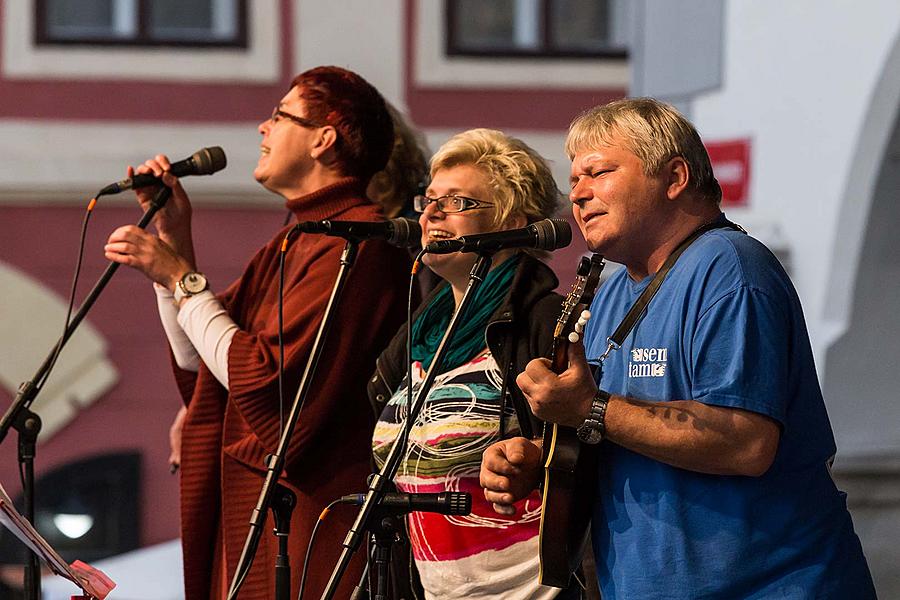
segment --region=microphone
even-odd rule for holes
[[[416,247],[421,241],[421,228],[418,222],[414,220],[402,217],[378,222],[346,221],[333,221],[329,220],[301,222],[294,227],[302,233],[320,233],[331,236],[335,236],[358,241],[369,239],[383,239],[394,246],[403,247]]]
[[[221,146],[203,148],[195,153],[190,157],[171,164],[169,171],[177,177],[192,175],[209,175],[224,169],[228,163],[225,154]],[[137,174],[133,177],[121,180],[104,187],[96,196],[116,194],[129,189],[133,189],[162,184],[160,179],[151,174]]]
[[[533,223],[523,228],[488,233],[463,236],[456,239],[442,240],[430,243],[425,248],[425,252],[433,254],[446,254],[456,252],[492,252],[509,248],[532,248],[544,250],[554,250],[568,246],[571,242],[571,226],[563,219],[545,219]]]
[[[394,514],[404,514],[410,512],[429,512],[447,515],[470,515],[472,502],[471,494],[464,492],[445,492],[443,493],[387,493],[382,498],[379,507]],[[362,505],[365,500],[366,494],[352,494],[341,497],[340,502],[345,504]]]

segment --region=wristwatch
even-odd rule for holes
[[[603,438],[605,434],[605,415],[608,402],[611,394],[599,388],[592,401],[590,412],[585,420],[578,428],[576,433],[579,440],[587,444],[598,444]]]
[[[207,278],[201,273],[197,272],[187,272],[177,283],[174,290],[174,300],[176,305],[180,305],[183,300],[189,297],[200,293],[206,290],[209,286]]]

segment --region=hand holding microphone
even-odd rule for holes
[[[156,215],[152,222],[160,236],[164,240],[180,253],[190,244],[186,244],[185,239],[190,239],[192,210],[189,198],[176,176],[169,171],[171,165],[166,155],[159,154],[140,165],[136,169],[130,166],[126,170],[127,179],[111,184],[108,188],[138,177],[152,178],[156,185],[125,189],[134,189],[135,195],[144,211],[148,209],[156,194],[158,185],[165,185],[172,190],[172,194],[166,204]],[[193,263],[193,250],[187,252]]]
[[[195,264],[191,230],[191,217],[192,211],[189,199],[177,177],[193,175],[208,175],[223,169],[228,163],[222,147],[210,147],[201,149],[188,158],[172,163],[166,155],[160,154],[146,161],[136,169],[129,166],[126,172],[127,178],[106,186],[98,195],[118,193],[133,188],[143,210],[147,210],[155,194],[154,188],[160,185],[166,185],[172,189],[172,196],[163,208],[157,213],[153,222],[161,239],[177,253],[186,259],[191,265]]]
[[[129,166],[126,172],[128,178],[106,186],[98,195],[118,193],[133,188],[142,207],[147,212],[155,195],[152,187],[163,184],[171,188],[172,196],[155,215],[153,222],[157,230],[158,238],[134,226],[120,227],[110,235],[105,250],[107,259],[138,269],[154,281],[170,287],[172,278],[187,270],[194,270],[196,265],[191,232],[191,205],[188,197],[178,180],[178,176],[211,174],[225,167],[227,163],[224,152],[219,146],[202,149],[186,159],[171,164],[166,155],[160,154],[140,165],[137,170]]]

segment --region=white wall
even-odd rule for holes
[[[157,152],[166,152],[174,159],[184,158],[203,146],[220,145],[227,151],[229,167],[212,178],[192,178],[188,184],[194,201],[272,202],[272,198],[251,177],[258,155],[257,121],[235,124],[210,124],[102,122],[55,122],[48,119],[0,119],[0,160],[0,202],[23,202],[33,198],[71,203],[84,202],[103,185],[123,177],[124,164],[136,164]],[[292,8],[295,27],[292,62],[295,73],[317,65],[339,65],[359,72],[393,102],[403,109],[403,2],[398,0],[322,2],[315,0],[297,0]],[[266,81],[277,79],[280,62],[281,19],[274,0],[252,3],[254,32],[250,56],[245,61],[250,72],[264,72]],[[200,83],[215,80],[214,68],[197,59],[193,53],[189,61],[158,55],[154,64],[166,66],[154,70],[149,77]],[[84,69],[65,72],[67,78],[121,77],[120,62],[130,60],[131,54],[121,49],[89,53],[80,59]],[[21,25],[4,18],[5,35]],[[139,60],[128,73],[146,73]],[[104,198],[104,202],[132,202],[124,197]],[[20,58],[34,63],[37,58],[24,55]],[[9,40],[4,55],[10,57]],[[236,84],[247,83],[238,76]]]
[[[341,0],[337,2],[324,2],[320,0],[298,0],[295,10],[296,50],[295,63],[297,72],[319,65],[335,65],[350,69],[360,74],[376,87],[390,101],[403,109],[403,53],[404,19],[402,0]]]
[[[846,233],[839,220],[861,131],[873,100],[872,93],[885,74],[885,60],[895,46],[900,30],[900,4],[893,0],[872,0],[863,4],[834,0],[797,0],[786,3],[729,1],[725,9],[724,88],[698,97],[692,104],[692,117],[706,140],[750,136],[753,144],[750,208],[730,211],[732,217],[753,229],[777,225],[790,248],[794,267],[792,275],[803,302],[820,370],[825,351],[847,320],[849,306],[838,311],[838,326],[825,322],[827,296],[834,266],[832,251],[838,237]],[[867,208],[868,198],[855,198],[863,216]],[[887,143],[890,123],[883,123],[883,143]]]
[[[183,159],[202,147],[220,145],[227,151],[228,168],[212,177],[193,177],[185,183],[195,200],[271,201],[271,197],[253,180],[252,173],[259,155],[259,136],[255,123],[235,125],[199,125],[108,122],[55,122],[43,120],[0,120],[0,138],[8,142],[0,145],[0,202],[22,203],[34,199],[84,205],[102,186],[125,177],[125,166],[138,164],[158,152],[168,153],[171,159]],[[134,203],[133,194],[104,197],[102,203]]]

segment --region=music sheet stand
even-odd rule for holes
[[[53,573],[67,579],[80,588],[85,594],[79,598],[103,600],[116,584],[100,571],[80,561],[76,561],[69,566],[62,558],[16,509],[2,485],[0,485],[0,523],[32,550],[49,568]]]

